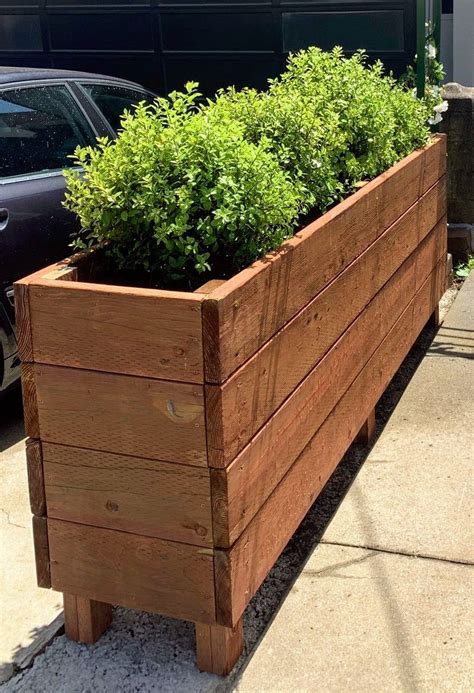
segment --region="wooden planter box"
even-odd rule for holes
[[[434,314],[445,287],[446,244],[445,139],[438,135],[428,147],[412,154],[287,241],[280,249],[232,278],[191,293],[110,286],[84,281],[90,256],[50,267],[16,283],[17,318],[23,374],[29,476],[39,585],[64,592],[67,635],[91,643],[109,623],[112,603],[196,622],[199,668],[223,674],[231,669],[243,648],[241,615],[358,432],[370,436],[374,407],[428,319]]]

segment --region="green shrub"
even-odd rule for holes
[[[197,85],[188,84],[185,93],[174,93],[150,106],[142,104],[122,119],[122,131],[114,143],[102,138],[97,147],[76,150],[76,162],[85,170],[81,176],[76,170],[66,173],[68,186],[65,206],[79,214],[86,233],[81,242],[90,244],[108,239],[111,254],[119,268],[148,271],[161,286],[178,280],[192,287],[197,281],[197,275],[228,276],[278,245],[295,230],[300,214],[322,212],[353,189],[356,182],[375,176],[428,140],[430,108],[383,73],[381,63],[367,68],[363,52],[345,60],[339,47],[328,53],[313,47],[290,57],[287,69],[281,77],[270,81],[267,92],[229,89],[219,92],[215,100],[198,105]]]
[[[222,119],[218,122],[208,119],[205,111],[196,111],[195,102],[199,94],[191,83],[184,94],[172,94],[170,99],[159,99],[152,105],[140,104],[133,114],[126,114],[122,121],[123,130],[115,142],[101,138],[97,148],[83,148],[76,151],[76,161],[85,170],[82,177],[75,171],[66,172],[68,186],[66,205],[80,215],[83,227],[90,230],[86,241],[110,241],[110,252],[119,267],[134,270],[144,269],[166,283],[184,278],[195,279],[195,275],[210,270],[226,276],[277,246],[292,233],[298,209],[298,199],[289,179],[269,152],[265,138],[254,144],[244,140],[242,127],[236,120]]]

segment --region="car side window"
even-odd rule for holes
[[[116,133],[120,128],[120,119],[125,109],[130,110],[132,106],[142,101],[149,103],[153,102],[154,97],[148,93],[124,87],[102,84],[90,84],[82,83],[81,85],[102,113]]]
[[[0,91],[0,178],[56,171],[73,166],[70,156],[78,144],[82,146],[96,143],[96,139],[91,127],[65,85],[61,85],[48,86],[26,87]]]

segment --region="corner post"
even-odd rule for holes
[[[92,644],[97,641],[110,624],[112,619],[112,605],[92,600],[78,596],[64,593],[64,613],[65,631],[66,637],[72,640],[88,644]]]
[[[376,426],[375,407],[370,413],[368,417],[363,424],[359,432],[356,437],[356,442],[366,445],[372,441],[375,436],[376,430]]]
[[[197,665],[200,671],[211,673],[224,676],[230,673],[242,653],[244,648],[243,629],[243,619],[241,618],[233,628],[217,625],[212,625],[196,623],[196,643]]]

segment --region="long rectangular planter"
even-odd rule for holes
[[[223,674],[231,669],[242,649],[242,613],[358,432],[369,435],[374,407],[427,320],[434,314],[446,283],[446,140],[438,135],[426,149],[416,151],[291,238],[279,249],[226,282],[213,282],[194,293],[111,286],[87,281],[91,255],[52,266],[15,284],[27,436],[27,455],[39,585],[64,592],[66,631],[69,637],[91,643],[110,621],[111,603],[196,621],[199,668]]]

